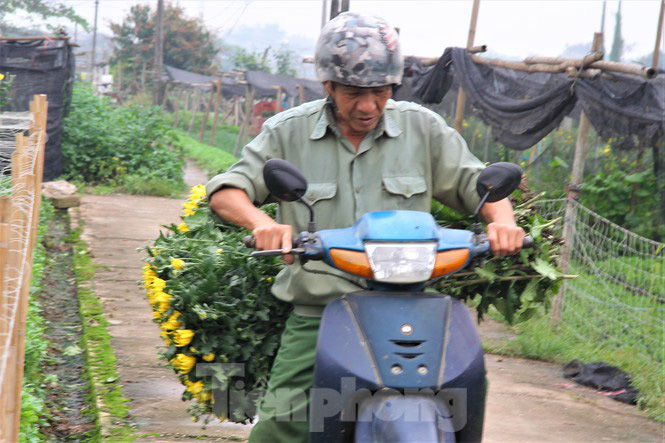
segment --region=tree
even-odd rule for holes
[[[46,0],[2,0],[0,3],[0,34],[17,34],[22,33],[21,30],[25,28],[25,24],[22,23],[20,27],[15,26],[8,22],[6,16],[18,12],[27,12],[38,16],[45,20],[51,18],[64,18],[81,25],[87,29],[88,25],[87,21],[75,13],[74,9],[65,5],[61,2]]]
[[[271,73],[271,69],[267,61],[267,52],[269,48],[266,49],[263,55],[256,52],[248,52],[246,49],[237,47],[232,57],[232,61],[237,68],[252,71],[259,71],[269,73]]]
[[[293,66],[292,59],[295,53],[283,45],[280,49],[274,52],[274,57],[276,62],[277,68],[277,74],[294,77],[297,75],[297,70]]]
[[[201,19],[191,18],[186,17],[182,7],[167,3],[164,13],[164,43],[163,64],[181,69],[206,74],[210,74],[216,70],[214,63],[218,49],[214,43],[217,38],[206,29]],[[113,33],[114,51],[111,62],[115,64],[121,63],[125,78],[131,78],[136,83],[145,70],[146,74],[151,72],[154,58],[154,53],[156,14],[149,5],[136,5],[131,7],[129,13],[122,23],[111,23],[111,29]]]
[[[620,62],[622,56],[624,43],[621,32],[621,2],[620,0],[616,16],[614,34],[613,41],[609,58],[610,61]]]

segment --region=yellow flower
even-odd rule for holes
[[[204,385],[202,381],[199,381],[192,383],[188,386],[186,390],[196,396],[197,395],[203,391],[203,389]]]
[[[211,401],[212,397],[212,396],[211,392],[206,392],[200,392],[197,396],[198,400],[203,403]]]
[[[189,373],[196,364],[196,357],[188,356],[184,354],[177,354],[170,362],[180,373],[185,374]]]
[[[154,311],[153,314],[153,318],[157,319],[161,319],[163,314],[158,311]]]
[[[184,261],[180,259],[176,259],[173,258],[172,257],[170,262],[172,267],[176,270],[182,270],[184,267]]]
[[[469,123],[465,121],[464,123],[463,121],[463,127],[468,127],[469,125]]]
[[[171,307],[169,302],[160,302],[157,312],[164,313]]]
[[[0,74],[0,81],[4,80],[5,77],[4,74]]]
[[[189,231],[190,230],[186,223],[183,222],[177,226],[177,228],[180,232],[185,233]]]
[[[195,347],[190,347],[189,350],[190,348],[190,352],[195,353],[199,352],[198,351]]]
[[[174,333],[174,341],[177,347],[181,347],[186,346],[190,344],[195,334],[192,330],[184,329],[180,330],[176,330]]]
[[[178,319],[178,318],[181,314],[180,312],[176,311],[167,319],[167,321],[160,324],[160,328],[165,331],[174,330],[178,329],[182,324]]]
[[[218,255],[219,254],[223,253],[223,249],[218,249],[215,251]]]
[[[161,291],[166,287],[166,283],[167,282],[162,279],[158,278],[154,278],[151,284],[151,288],[157,292]]]
[[[163,340],[166,345],[169,346],[173,343],[172,342],[169,335],[167,331],[160,331],[160,336]]]
[[[212,362],[215,358],[215,357],[214,353],[210,353],[206,355],[205,355],[202,357],[204,361],[208,362]]]
[[[272,277],[267,277],[266,280],[268,283],[272,283],[273,279]]]

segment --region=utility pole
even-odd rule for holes
[[[89,76],[90,74],[90,82],[94,85],[94,69],[96,54],[97,27],[98,19],[98,12],[99,0],[95,0],[95,12],[94,17],[93,38],[92,47],[90,59]]]
[[[461,134],[463,123],[465,106],[466,102],[465,90],[460,85],[458,92],[457,106],[456,108],[454,126],[457,131]],[[474,0],[472,11],[470,26],[467,42],[467,49],[473,47],[474,40],[479,9],[480,0]]]
[[[330,16],[330,20],[334,19],[338,15],[343,12],[349,11],[350,5],[350,0],[331,0]]]
[[[163,0],[158,0],[157,5],[155,36],[155,49],[153,67],[153,104],[160,105],[162,100],[161,94],[162,96],[161,80],[163,60],[164,20],[164,4]]]
[[[654,53],[653,58],[652,69],[657,70],[658,66],[660,51],[660,46],[662,38],[663,32],[663,23],[665,11],[665,0],[661,0],[660,10],[658,23],[657,34]]]
[[[322,0],[322,11],[321,24],[321,28],[323,28],[327,22],[327,0]]]

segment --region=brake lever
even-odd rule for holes
[[[250,255],[253,257],[278,256],[285,255],[301,255],[306,251],[302,248],[294,248],[288,253],[283,253],[281,249],[264,250],[252,252]]]

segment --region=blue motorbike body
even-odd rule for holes
[[[431,441],[425,433],[452,427],[457,441],[480,441],[482,436],[486,385],[482,346],[466,306],[462,303],[449,297],[431,293],[410,293],[368,291],[348,294],[330,303],[324,311],[319,333],[313,388],[311,398],[310,420],[321,432],[311,432],[309,441],[353,441],[354,435],[368,441],[403,441],[400,436],[374,435],[372,430],[385,433],[390,428],[377,423],[380,418],[367,417],[366,421],[357,422],[359,411],[382,395],[392,396],[391,404],[413,415],[392,426],[395,430],[411,436],[409,441]],[[441,418],[435,418],[434,426],[423,426],[430,419],[418,415],[428,414],[426,410],[414,414],[413,407],[438,409]],[[337,414],[324,397],[331,395],[327,389],[340,394]],[[407,336],[402,331],[405,324],[412,326]]]
[[[327,305],[324,311],[319,332],[313,387],[310,393],[310,442],[377,441],[460,441],[479,442],[482,436],[486,383],[482,346],[466,305],[450,297],[435,293],[422,292],[425,282],[408,285],[379,284],[368,280],[370,290],[347,294]],[[320,255],[326,263],[336,266],[330,255],[330,248],[365,251],[364,242],[437,242],[437,251],[467,249],[469,254],[464,267],[476,256],[488,252],[488,243],[475,243],[473,232],[443,228],[437,225],[431,214],[413,211],[380,211],[363,215],[352,227],[317,232]]]

